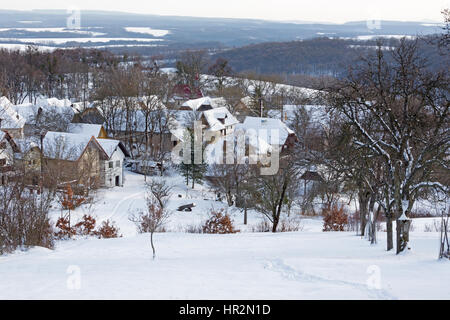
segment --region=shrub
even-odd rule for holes
[[[56,224],[56,228],[60,230],[54,233],[56,239],[67,239],[77,234],[77,231],[75,227],[71,227],[70,224],[69,219],[65,217],[61,217],[57,220]]]
[[[49,248],[53,248],[53,239],[54,233],[48,217],[48,213],[54,196],[45,190],[40,196],[35,193],[31,192],[19,181],[11,181],[0,189],[0,254],[9,253],[18,248],[24,248],[38,246]]]
[[[210,213],[210,217],[204,224],[202,229],[203,233],[214,234],[227,234],[234,233],[238,232],[234,227],[230,216],[226,213],[224,209],[218,210],[211,209]]]
[[[345,231],[345,227],[348,223],[348,217],[344,210],[343,206],[339,207],[335,204],[328,208],[323,208],[322,212],[324,224],[323,230],[324,232],[335,231]]]
[[[293,232],[302,231],[304,227],[302,224],[301,219],[294,217],[290,216],[292,217],[287,217],[280,220],[278,227],[278,232]],[[266,219],[260,221],[257,225],[252,226],[251,231],[252,232],[271,232],[272,230],[272,226],[271,222]]]
[[[108,239],[111,238],[115,238],[122,237],[122,235],[119,235],[119,228],[115,226],[114,222],[107,220],[106,219],[98,229],[97,231],[94,231],[94,235],[96,235],[99,239],[104,238]]]
[[[281,220],[279,224],[279,232],[294,232],[301,231],[303,230],[303,226],[301,220],[297,218],[293,217],[288,217],[286,218]]]
[[[272,228],[272,226],[271,224],[268,220],[264,219],[265,220],[261,220],[257,225],[253,226],[252,227],[252,232],[270,232]]]
[[[185,227],[184,230],[185,233],[190,233],[199,234],[203,233],[203,227],[200,225],[189,225]]]
[[[88,215],[85,214],[80,222],[79,222],[74,226],[76,231],[76,234],[81,235],[87,236],[95,234],[94,233],[95,226],[96,224],[96,220],[92,216]]]

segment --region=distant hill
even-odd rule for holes
[[[165,48],[196,47],[233,47],[266,42],[299,40],[314,38],[320,36],[354,38],[360,36],[393,35],[421,35],[435,33],[440,31],[439,26],[431,23],[415,22],[402,22],[384,21],[368,23],[364,21],[341,24],[277,22],[273,21],[241,19],[205,18],[149,15],[101,11],[81,11],[81,30],[65,30],[67,19],[70,15],[64,10],[50,10],[12,11],[0,10],[0,44],[16,44],[21,45],[30,43],[52,47],[69,47],[73,46],[92,47],[105,47],[116,48],[120,46],[127,47],[133,46],[153,53],[158,52],[158,46],[163,52]]]
[[[220,57],[226,59],[235,72],[254,71],[252,72],[267,74],[304,74],[316,76],[341,76],[347,72],[348,68],[358,57],[376,49],[377,46],[376,39],[370,40],[365,40],[317,38],[308,40],[283,42],[272,42],[250,45],[223,51],[212,56],[213,61]],[[420,49],[424,57],[427,57],[431,64],[431,67],[439,67],[442,63],[442,57],[440,57],[437,48],[427,41],[419,41]],[[391,48],[398,45],[399,40],[394,38],[384,39],[384,48]]]

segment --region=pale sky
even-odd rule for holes
[[[293,21],[317,21],[342,23],[348,21],[375,19],[394,20],[434,21],[440,22],[443,20],[441,13],[442,9],[450,7],[450,0],[223,0],[219,1],[213,0],[122,0],[118,1],[106,0],[18,0],[10,1],[2,0],[1,9],[18,9],[22,10],[37,9],[65,9],[75,7],[84,10],[107,10],[164,15],[211,17],[242,18]]]

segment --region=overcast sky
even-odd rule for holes
[[[302,21],[319,21],[340,23],[350,21],[373,19],[429,21],[442,21],[441,9],[450,7],[450,0],[317,0],[181,0],[122,0],[118,1],[106,0],[72,0],[68,1],[62,0],[17,0],[11,1],[3,0],[0,9],[66,9],[70,7],[75,7],[80,9],[107,10],[166,15],[239,18],[249,18],[273,20]]]

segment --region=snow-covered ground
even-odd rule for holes
[[[212,193],[200,185],[193,190],[183,184],[182,178],[177,175],[166,178],[175,188],[169,206],[173,211],[180,205],[195,201],[196,205],[192,212],[174,212],[167,226],[168,232],[155,234],[157,258],[152,260],[148,234],[137,234],[134,224],[128,220],[129,214],[145,206],[144,198],[145,192],[143,176],[127,172],[125,187],[98,191],[96,202],[91,206],[84,206],[73,213],[72,219],[76,220],[85,213],[93,214],[99,222],[106,219],[114,220],[120,228],[123,238],[103,240],[88,238],[57,242],[54,250],[36,248],[0,257],[0,299],[371,299],[450,299],[450,261],[437,261],[439,238],[438,232],[423,232],[422,227],[433,219],[417,219],[411,237],[412,250],[399,256],[385,250],[385,233],[379,232],[379,243],[372,246],[353,232],[331,233],[321,232],[322,222],[320,218],[303,218],[302,231],[289,233],[252,233],[250,228],[260,222],[260,216],[255,212],[249,212],[249,226],[243,226],[242,212],[230,210],[240,233],[228,235],[211,235],[184,233],[186,227],[198,225],[206,219],[208,208],[226,207],[225,203],[214,201]],[[53,220],[61,213],[57,210],[51,213]]]

